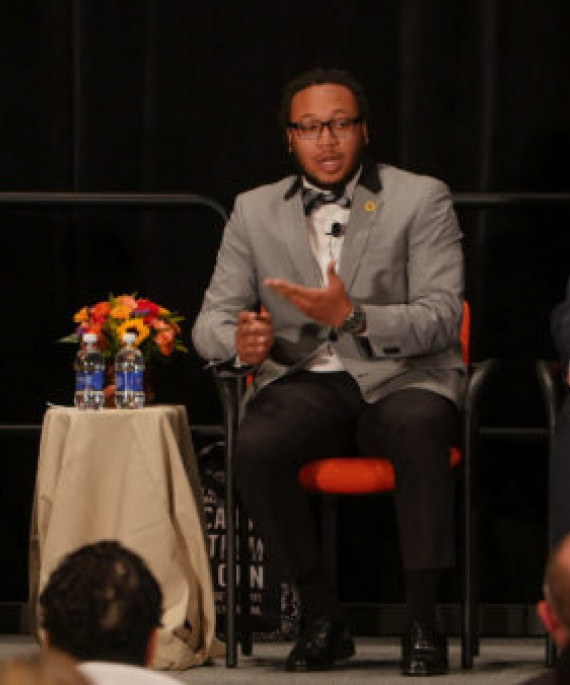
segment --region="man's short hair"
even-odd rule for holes
[[[544,577],[544,591],[545,597],[552,607],[558,618],[564,625],[568,629],[570,629],[570,535],[567,535],[553,548],[546,565]]]
[[[282,129],[286,129],[289,121],[291,102],[294,96],[299,92],[313,85],[335,84],[348,88],[353,94],[357,103],[359,116],[366,122],[370,116],[370,111],[368,99],[362,86],[347,70],[317,67],[301,74],[293,79],[286,85],[283,91],[279,115],[279,122]]]
[[[48,633],[50,646],[58,648],[80,660],[94,660],[146,665],[148,642],[153,630],[160,625],[162,610],[162,595],[159,585],[141,557],[115,541],[103,541],[84,546],[65,557],[59,566],[52,573],[40,597],[42,627]]]

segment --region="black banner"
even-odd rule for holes
[[[257,639],[267,641],[292,638],[296,632],[298,616],[298,601],[294,588],[278,578],[274,566],[267,557],[266,547],[257,533],[253,522],[248,517],[243,526],[238,520],[238,530],[247,536],[247,565],[241,565],[239,555],[244,543],[238,539],[237,582],[242,591],[247,593],[246,600],[249,605],[250,626]],[[224,504],[225,475],[223,467],[223,445],[218,443],[204,447],[198,454],[203,487],[207,530],[207,543],[210,557],[216,608],[217,624],[220,632],[224,632],[226,610],[225,595],[227,580],[226,523]],[[238,632],[240,625],[241,607],[238,605]],[[247,573],[244,580],[241,576],[243,572]]]

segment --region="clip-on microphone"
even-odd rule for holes
[[[339,222],[333,222],[330,228],[330,231],[325,234],[337,238],[341,237],[345,232],[345,226]]]

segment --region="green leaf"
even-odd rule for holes
[[[57,340],[57,342],[66,343],[72,343],[76,344],[79,343],[79,336],[75,333],[73,333],[69,335],[61,338]]]

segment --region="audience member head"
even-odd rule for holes
[[[102,541],[81,548],[65,557],[58,567],[54,570],[40,596],[42,615],[41,621],[47,643],[83,661],[93,660],[145,665],[152,661],[156,637],[156,630],[160,624],[162,597],[160,587],[141,557],[114,541]]]
[[[546,564],[544,580],[544,599],[538,603],[537,610],[539,617],[551,635],[555,643],[560,649],[564,649],[570,642],[570,534],[562,539],[553,549]]]
[[[40,650],[30,655],[16,658],[0,663],[0,685],[90,685],[89,679],[78,670],[75,662],[71,657],[56,650]]]

